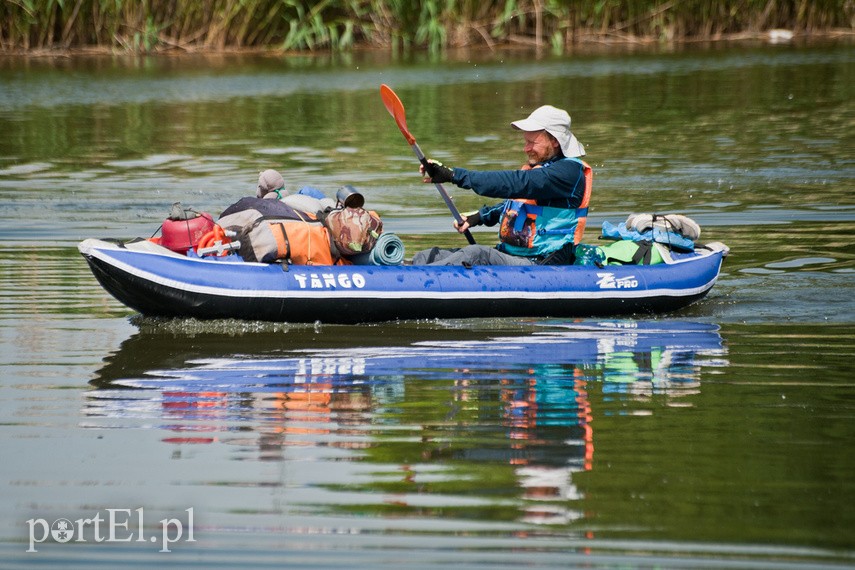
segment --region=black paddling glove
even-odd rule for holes
[[[431,182],[436,183],[444,183],[451,182],[453,177],[453,169],[445,166],[442,163],[431,160],[427,160],[425,167],[425,172],[430,178]]]

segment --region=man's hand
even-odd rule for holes
[[[453,227],[461,234],[466,232],[470,227],[478,225],[481,223],[480,218],[480,213],[476,211],[468,215],[462,215],[463,222],[459,225],[455,220],[453,223]]]
[[[424,177],[424,182],[441,183],[451,182],[453,175],[453,169],[448,167],[437,161],[429,159],[427,161],[427,165],[420,165],[420,172]]]
[[[463,233],[467,231],[470,227],[469,221],[464,218],[464,219],[463,223],[459,225],[455,220],[453,224],[454,229],[456,229],[458,233]]]

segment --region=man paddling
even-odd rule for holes
[[[571,118],[567,112],[549,105],[538,108],[525,119],[512,122],[513,127],[523,132],[527,162],[517,171],[478,171],[461,168],[451,168],[431,159],[420,170],[426,182],[442,184],[449,182],[485,197],[500,198],[506,201],[492,206],[485,206],[475,213],[463,217],[463,224],[453,223],[460,234],[477,225],[499,226],[500,243],[494,247],[474,245],[452,250],[434,248],[417,252],[413,258],[413,265],[519,265],[572,263],[574,245],[579,243],[583,234],[592,181],[592,169],[578,157],[585,155],[584,148],[570,130]]]

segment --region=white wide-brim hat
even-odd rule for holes
[[[571,118],[567,112],[550,105],[545,105],[536,109],[525,119],[512,122],[512,126],[522,131],[531,132],[544,130],[556,138],[565,157],[577,157],[585,155],[585,150],[570,130]]]

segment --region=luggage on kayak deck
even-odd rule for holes
[[[159,244],[177,253],[185,253],[190,249],[196,247],[204,235],[213,229],[214,223],[212,216],[205,212],[198,212],[190,208],[183,208],[179,202],[172,205],[169,217],[163,222]]]

